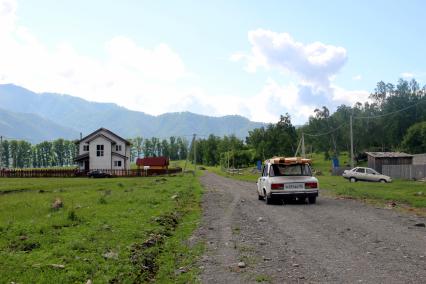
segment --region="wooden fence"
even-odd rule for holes
[[[418,180],[426,177],[426,164],[422,165],[383,165],[382,169],[382,173],[393,178],[410,179]]]
[[[0,177],[16,178],[35,177],[86,177],[88,172],[86,171],[81,171],[78,169],[2,169],[0,172]],[[170,174],[174,174],[182,172],[182,168],[173,168],[171,169],[151,169],[145,170],[141,169],[121,170],[102,169],[98,169],[98,170],[116,177],[127,177],[150,176]]]

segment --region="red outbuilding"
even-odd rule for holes
[[[150,169],[168,169],[169,163],[169,158],[167,157],[146,157],[144,158],[138,158],[136,162],[136,163],[139,168],[143,168],[145,166],[149,166]]]

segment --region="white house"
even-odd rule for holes
[[[130,149],[131,143],[109,130],[104,128],[99,129],[76,142],[78,145],[78,155],[75,159],[81,170],[108,169],[130,169]]]

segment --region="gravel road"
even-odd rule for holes
[[[201,278],[202,283],[249,283],[262,281],[276,283],[426,283],[426,228],[415,226],[426,222],[424,218],[417,217],[382,208],[377,208],[352,200],[339,200],[320,196],[315,205],[301,204],[267,205],[262,201],[257,200],[256,184],[225,178],[206,172],[201,181],[205,189],[203,200],[203,217],[202,224],[195,237],[206,241],[206,251],[199,264],[202,269]],[[247,265],[243,268],[237,267],[240,260]]]

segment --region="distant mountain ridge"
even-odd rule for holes
[[[13,112],[16,118],[24,114],[33,114],[37,116],[38,125],[49,125],[51,132],[44,134],[34,127],[34,133],[30,132],[31,127],[25,125],[24,121],[15,120],[15,135],[34,139],[59,134],[66,135],[67,138],[73,136],[78,139],[79,132],[87,134],[101,127],[107,128],[124,137],[134,137],[140,135],[144,137],[155,137],[164,138],[172,136],[187,136],[194,133],[206,135],[211,134],[220,136],[234,134],[238,137],[243,138],[247,136],[249,130],[263,126],[265,123],[253,122],[242,116],[234,115],[219,117],[213,117],[186,112],[170,113],[154,116],[141,112],[129,110],[112,103],[103,103],[91,102],[73,96],[50,93],[36,93],[21,87],[11,84],[0,85],[0,108],[6,110],[9,114],[9,118]],[[0,136],[4,129],[0,127]],[[0,116],[0,126],[3,121]]]
[[[74,139],[79,136],[78,132],[70,128],[64,127],[40,116],[36,114],[12,112],[6,110],[0,109],[0,134],[5,139],[9,139],[26,140],[30,142],[39,142],[43,140],[53,140],[59,138],[70,139]]]

